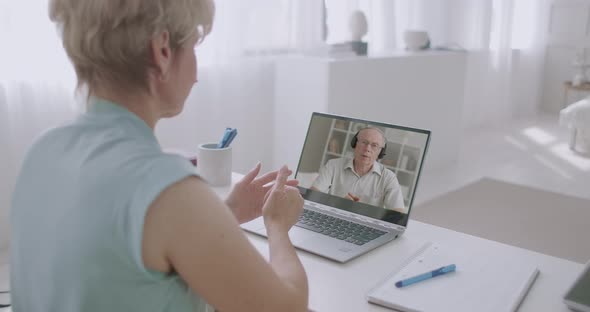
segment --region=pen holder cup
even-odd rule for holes
[[[212,186],[227,186],[231,184],[232,168],[232,147],[218,148],[216,143],[206,143],[198,145],[198,164],[197,169],[201,177]]]

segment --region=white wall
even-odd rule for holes
[[[275,104],[273,119],[275,129],[274,134],[274,166],[280,166],[286,164],[291,168],[296,169],[300,157],[311,116],[314,111],[327,112],[326,105],[328,97],[328,68],[322,58],[306,58],[307,62],[301,63],[299,58],[293,59],[288,58],[278,61],[276,65]]]
[[[4,86],[0,84],[0,144],[1,148],[0,159],[0,252],[7,248],[10,237],[9,215],[12,191],[20,168],[29,146],[33,143],[36,137],[49,128],[57,126],[75,117],[76,112],[80,111],[80,107],[74,103],[72,90],[55,85],[43,84],[35,85],[24,83],[5,82]]]
[[[426,166],[432,168],[447,166],[456,161],[461,135],[461,112],[463,104],[465,73],[465,53],[433,52],[411,53],[397,57],[386,57],[357,62],[335,62],[331,64],[331,75],[328,111],[333,113],[406,126],[427,129],[432,131]]]
[[[281,135],[275,139],[275,164],[279,161],[284,161],[293,167],[297,165],[311,115],[314,111],[325,112],[352,117],[432,130],[433,134],[429,151],[427,167],[439,167],[451,164],[457,157],[461,132],[461,110],[464,98],[465,60],[465,53],[438,52],[433,51],[420,53],[400,53],[388,56],[334,59],[308,57],[284,59],[278,63],[277,68],[275,126],[276,132]]]
[[[467,56],[464,103],[462,114],[463,129],[467,130],[491,124],[496,124],[514,118],[533,116],[538,112],[541,91],[540,87],[543,71],[542,64],[538,63],[543,60],[532,51],[511,50],[509,70],[500,80],[496,75],[502,75],[489,66],[493,56],[490,51],[470,51]],[[502,92],[506,92],[506,96],[502,96]],[[499,86],[501,82],[506,82]],[[502,90],[503,86],[507,90]]]
[[[544,69],[544,55],[543,51],[537,50],[513,50],[513,69],[511,79],[514,83],[514,87],[511,91],[512,118],[528,117],[536,115],[539,111],[541,105],[543,89],[542,89]]]
[[[156,132],[163,148],[179,149],[192,154],[196,153],[198,144],[202,143],[219,141],[226,127],[233,127],[238,129],[238,135],[232,144],[233,160],[233,171],[245,173],[255,166],[258,161],[262,162],[264,172],[272,169],[273,151],[273,129],[274,67],[270,62],[262,63],[256,60],[246,61],[239,65],[199,68],[199,82],[193,90],[186,103],[185,108],[182,114],[170,120],[164,120],[159,123]]]
[[[564,106],[564,92],[563,83],[567,80],[571,80],[574,74],[574,70],[571,65],[575,57],[576,51],[581,48],[587,49],[588,56],[586,61],[590,63],[590,0],[554,0],[549,11],[549,26],[547,30],[547,41],[545,61],[545,71],[543,85],[543,93],[542,110],[550,112],[556,112]],[[573,94],[568,103],[574,102],[578,98]]]

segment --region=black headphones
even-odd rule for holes
[[[357,131],[357,132],[354,136],[351,141],[351,147],[354,149],[356,147],[358,140],[358,135],[360,132],[361,131],[367,129],[376,129],[374,128],[364,128]],[[386,154],[387,145],[386,142],[385,137],[382,135],[384,139],[385,144],[381,149],[379,154],[377,158],[380,159],[382,159]]]

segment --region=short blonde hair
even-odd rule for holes
[[[63,45],[75,69],[78,80],[78,88],[86,85],[91,93],[96,86],[148,89],[148,70],[153,66],[150,56],[150,40],[157,34],[163,31],[169,31],[171,49],[174,51],[196,33],[200,43],[210,31],[213,23],[214,7],[212,0],[49,0],[49,18],[56,23],[61,32]]]

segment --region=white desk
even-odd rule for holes
[[[416,221],[410,220],[407,230],[403,236],[343,265],[303,251],[297,251],[308,275],[310,294],[310,309],[317,311],[392,311],[366,302],[365,296],[368,290],[399,266],[410,254],[417,244],[426,241],[437,242],[446,245],[454,245],[476,251],[484,249],[496,253],[523,258],[537,265],[541,272],[520,308],[520,312],[531,311],[569,311],[560,299],[573,282],[576,276],[584,268],[581,264],[484,239]],[[268,260],[268,246],[265,238],[247,233],[248,237],[257,250]],[[225,197],[230,188],[214,188],[220,196]],[[242,176],[234,173],[233,182],[238,181]]]

